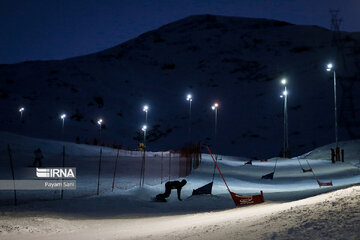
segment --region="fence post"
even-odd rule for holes
[[[169,182],[171,178],[171,152],[169,152]]]
[[[142,156],[141,170],[140,175],[140,180],[139,184],[141,188],[144,184],[145,167],[145,155],[146,153],[145,148]]]
[[[99,195],[100,181],[101,166],[102,154],[102,147],[100,147],[100,152],[99,161],[98,172],[98,176],[97,191],[97,195]]]
[[[66,167],[65,166],[65,145],[63,145],[62,161],[62,168]],[[63,199],[63,195],[64,191],[63,186],[64,182],[63,184],[63,177],[62,180],[62,186],[61,195],[61,199]]]
[[[119,150],[121,149],[118,149],[116,159],[114,171],[113,177],[112,188],[112,193],[114,189],[114,187],[115,182],[117,167],[118,160],[119,154]]]
[[[162,185],[163,175],[163,152],[161,152],[161,183]]]
[[[139,187],[141,187],[142,181],[143,167],[143,160],[144,160],[142,155],[141,159],[141,163],[140,176]]]
[[[15,180],[14,169],[13,164],[11,152],[10,146],[8,143],[8,153],[9,155],[10,165],[12,176],[13,181],[14,193],[14,204],[16,207],[17,203],[16,189]]]
[[[182,166],[181,159],[180,155],[181,157],[181,154],[179,154],[178,165],[178,177],[181,177],[182,173],[181,175],[181,168]]]
[[[145,174],[146,164],[146,148],[145,146],[143,157],[143,164],[144,168],[143,166],[142,182],[142,188],[144,185]]]

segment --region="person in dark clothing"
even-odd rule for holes
[[[161,194],[158,194],[156,197],[156,199],[162,201],[166,201],[166,197],[167,198],[170,196],[172,188],[173,189],[177,189],[178,200],[181,201],[182,201],[181,196],[181,190],[184,185],[186,185],[187,182],[184,178],[181,182],[179,181],[168,181],[165,185],[165,193]]]
[[[43,158],[42,152],[40,148],[39,148],[35,150],[34,153],[35,156],[34,161],[32,166],[35,167],[36,167],[37,163],[39,167],[42,167],[42,165],[41,161]]]

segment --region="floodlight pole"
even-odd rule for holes
[[[147,127],[148,121],[148,112],[149,108],[148,105],[145,105],[143,108],[144,113],[145,111],[145,123]]]
[[[333,64],[329,63],[326,70],[330,72],[333,71],[334,90],[334,112],[335,130],[335,136],[336,148],[338,148],[338,127],[337,110],[337,94],[336,77],[336,72],[334,68]]]
[[[334,69],[333,71],[334,87],[334,109],[335,125],[335,135],[336,147],[338,147],[338,129],[337,112],[337,94],[336,77],[336,73]]]
[[[146,152],[146,135],[147,125],[145,125],[142,128],[143,133],[144,131],[144,143],[143,154],[141,170],[140,177],[140,181],[139,186],[142,187],[144,185],[145,171]]]
[[[215,138],[215,146],[217,143],[217,129],[218,115],[218,109],[216,106],[215,111],[215,126],[214,130]],[[217,153],[216,154],[217,156]]]
[[[102,133],[101,132],[102,128],[101,130],[101,124],[98,125],[100,125],[99,128],[100,144],[101,144]]]
[[[216,102],[212,107],[212,108],[214,111],[214,115],[215,119],[214,124],[215,122],[214,127],[214,144],[216,160],[217,160],[218,156],[217,149],[217,128],[218,122],[217,124],[218,120],[218,105]]]
[[[97,191],[97,195],[99,195],[100,191],[100,178],[101,170],[102,154],[101,137],[101,132],[103,120],[101,119],[98,120],[99,127],[100,141],[99,139],[100,145],[100,152],[99,159],[98,172],[98,176]]]
[[[61,114],[60,118],[62,119],[62,141],[64,141],[64,121],[66,117],[66,114]],[[65,145],[63,145],[62,154],[62,166],[64,169],[65,165]],[[64,193],[64,188],[63,184],[64,186],[63,177],[62,179],[62,184],[61,195],[61,199],[63,199]]]
[[[144,136],[144,152],[146,148],[146,128],[143,128]]]
[[[192,117],[191,119],[192,115],[191,117],[191,111],[192,99],[190,99],[189,102],[189,131],[190,141],[191,139],[191,121]]]
[[[99,134],[100,140],[99,138],[99,143],[101,146],[102,132],[102,128],[103,120],[100,118],[97,122],[99,126]]]
[[[285,85],[284,96],[284,151],[283,155],[285,159],[287,157],[288,147],[288,122],[287,105],[287,88]]]
[[[26,108],[22,107],[19,109],[20,115],[20,123],[22,123],[23,113],[23,112],[25,109]]]
[[[186,100],[189,101],[189,138],[191,142],[191,130],[192,120],[191,122],[192,117],[191,114],[192,116],[191,112],[192,102],[192,95],[190,94],[188,94]]]
[[[63,141],[64,139],[64,122],[65,118],[63,116],[62,121],[62,129]]]
[[[216,103],[211,107],[212,109],[213,110],[214,110],[215,119],[214,130],[214,143],[215,159],[217,163],[218,158],[217,147],[216,149],[217,141],[217,124],[218,106],[220,106]],[[216,165],[215,163],[213,171],[212,182],[214,181]]]

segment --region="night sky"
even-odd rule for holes
[[[135,37],[147,31],[152,30],[170,22],[195,14],[210,14],[275,19],[282,20],[297,24],[316,25],[330,28],[330,18],[329,9],[340,9],[343,20],[342,29],[346,31],[355,31],[360,32],[360,0],[279,0],[275,1],[265,0],[229,0],[225,1],[215,0],[130,0],[32,0],[0,0],[0,63],[13,63],[30,60],[61,59],[96,52],[113,46]]]

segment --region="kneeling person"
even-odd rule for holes
[[[177,189],[178,200],[181,201],[182,201],[181,196],[181,190],[184,185],[186,185],[187,182],[184,178],[181,182],[179,181],[168,181],[165,185],[165,193],[161,194],[158,194],[156,197],[156,199],[162,201],[166,201],[166,197],[167,198],[170,196],[172,188],[173,189]]]

